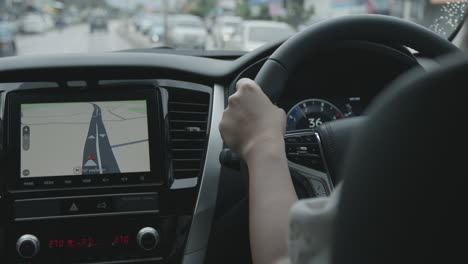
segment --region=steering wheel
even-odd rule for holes
[[[347,16],[318,23],[295,35],[283,43],[268,59],[258,73],[255,80],[271,100],[274,104],[281,94],[286,88],[286,84],[290,75],[292,75],[305,58],[312,58],[316,54],[320,54],[323,50],[331,45],[346,41],[365,41],[391,45],[392,44],[400,44],[411,48],[430,58],[435,58],[445,54],[448,54],[459,50],[448,41],[429,30],[416,24],[400,19],[394,17],[378,15],[361,15],[357,16]]]
[[[286,89],[289,76],[293,75],[305,58],[311,58],[321,53],[332,45],[347,41],[364,41],[377,43],[385,45],[392,45],[397,44],[406,46],[418,51],[426,57],[433,58],[459,51],[456,47],[448,41],[422,26],[400,19],[388,16],[374,15],[362,15],[358,16],[348,16],[318,23],[295,35],[283,43],[268,59],[258,73],[255,80],[274,104]],[[330,192],[341,177],[339,172],[341,168],[346,148],[351,138],[352,132],[364,122],[366,118],[349,118],[335,122],[331,122],[323,124],[317,128],[317,135],[312,131],[304,133],[317,138],[320,150],[317,154],[321,158],[326,173],[322,173],[290,162],[290,168],[293,178],[297,179],[297,175],[303,176],[312,186],[313,192],[323,195]],[[247,168],[242,168],[243,173],[247,172]]]
[[[441,60],[440,65],[445,65],[427,72],[417,69],[404,74],[372,102],[365,117],[352,125],[354,133],[349,148],[343,151],[344,166],[338,173],[344,178],[336,222],[331,254],[332,263],[413,263],[436,262],[451,263],[466,259],[463,243],[458,243],[456,237],[465,238],[466,218],[462,217],[467,195],[463,182],[466,182],[466,153],[468,129],[462,122],[466,122],[464,114],[468,98],[463,91],[468,83],[468,58],[450,43],[423,27],[396,18],[370,15],[366,16],[347,17],[320,23],[294,36],[279,47],[263,66],[255,80],[274,103],[286,88],[287,79],[297,68],[303,58],[312,56],[331,44],[347,40],[359,40],[377,42],[383,44],[401,44],[412,48],[431,58],[456,52],[455,56]],[[347,120],[337,120],[328,129],[349,130],[350,124],[341,125]],[[335,147],[340,140],[334,140]]]

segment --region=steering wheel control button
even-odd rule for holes
[[[320,197],[327,196],[329,192],[328,191],[323,182],[319,180],[313,179],[311,179],[311,183],[313,187],[314,192],[317,197]]]
[[[301,137],[297,136],[289,136],[291,137],[287,137],[286,136],[285,141],[287,144],[290,143],[301,143]]]
[[[287,157],[291,162],[310,168],[320,171],[324,171],[324,167],[322,163],[319,145],[315,134],[305,132],[297,135],[287,135],[285,138],[286,149]]]
[[[303,146],[298,146],[297,149],[297,153],[307,153],[308,149],[307,145],[301,145]]]
[[[296,152],[296,148],[295,146],[290,144],[286,144],[286,153],[291,154],[289,153],[294,153]]]
[[[318,144],[317,139],[315,135],[306,135],[301,137],[302,141],[302,142],[310,144],[313,143]]]
[[[40,244],[39,239],[35,236],[30,234],[26,234],[24,235],[23,235],[17,240],[16,247],[17,252],[20,257],[26,259],[30,259],[34,257],[39,253],[40,249]]]
[[[156,248],[160,240],[160,236],[157,230],[151,227],[147,227],[140,229],[136,236],[137,242],[140,248],[146,251],[150,251]]]

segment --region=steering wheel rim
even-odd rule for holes
[[[283,43],[268,59],[262,67],[256,77],[255,80],[263,90],[270,100],[275,103],[285,89],[289,77],[298,67],[303,61],[305,57],[309,58],[318,53],[323,49],[333,43],[350,40],[374,42],[384,44],[393,44],[397,43],[417,50],[426,56],[433,58],[459,51],[457,47],[445,39],[426,28],[417,24],[393,17],[380,15],[359,15],[355,16],[348,16],[329,20],[315,24],[302,32],[295,35]],[[391,34],[391,32],[398,32],[398,34]]]

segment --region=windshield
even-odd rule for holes
[[[277,27],[263,27],[259,26],[261,27],[251,27],[250,29],[249,36],[249,40],[255,42],[264,42],[266,43],[291,36],[294,32],[295,31],[291,28],[292,29]]]
[[[220,50],[249,51],[267,43],[283,39],[314,24],[330,18],[358,14],[379,14],[397,17],[420,24],[446,38],[450,36],[462,21],[468,6],[468,0],[0,0],[0,42],[8,42],[8,49],[0,50],[0,56],[18,56],[34,54],[75,53],[87,53],[159,47],[181,49]]]
[[[180,22],[176,22],[175,25],[177,27],[197,28],[203,28],[203,23],[200,21],[178,21]]]

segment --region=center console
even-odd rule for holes
[[[0,220],[0,246],[7,254],[1,258],[14,263],[180,263],[192,223],[202,174],[208,136],[212,88],[189,83],[159,80],[135,81],[113,81],[81,84],[77,86],[61,83],[54,87],[36,87],[32,89],[17,89],[3,95],[3,116],[1,120],[1,169],[0,193],[2,214]]]

